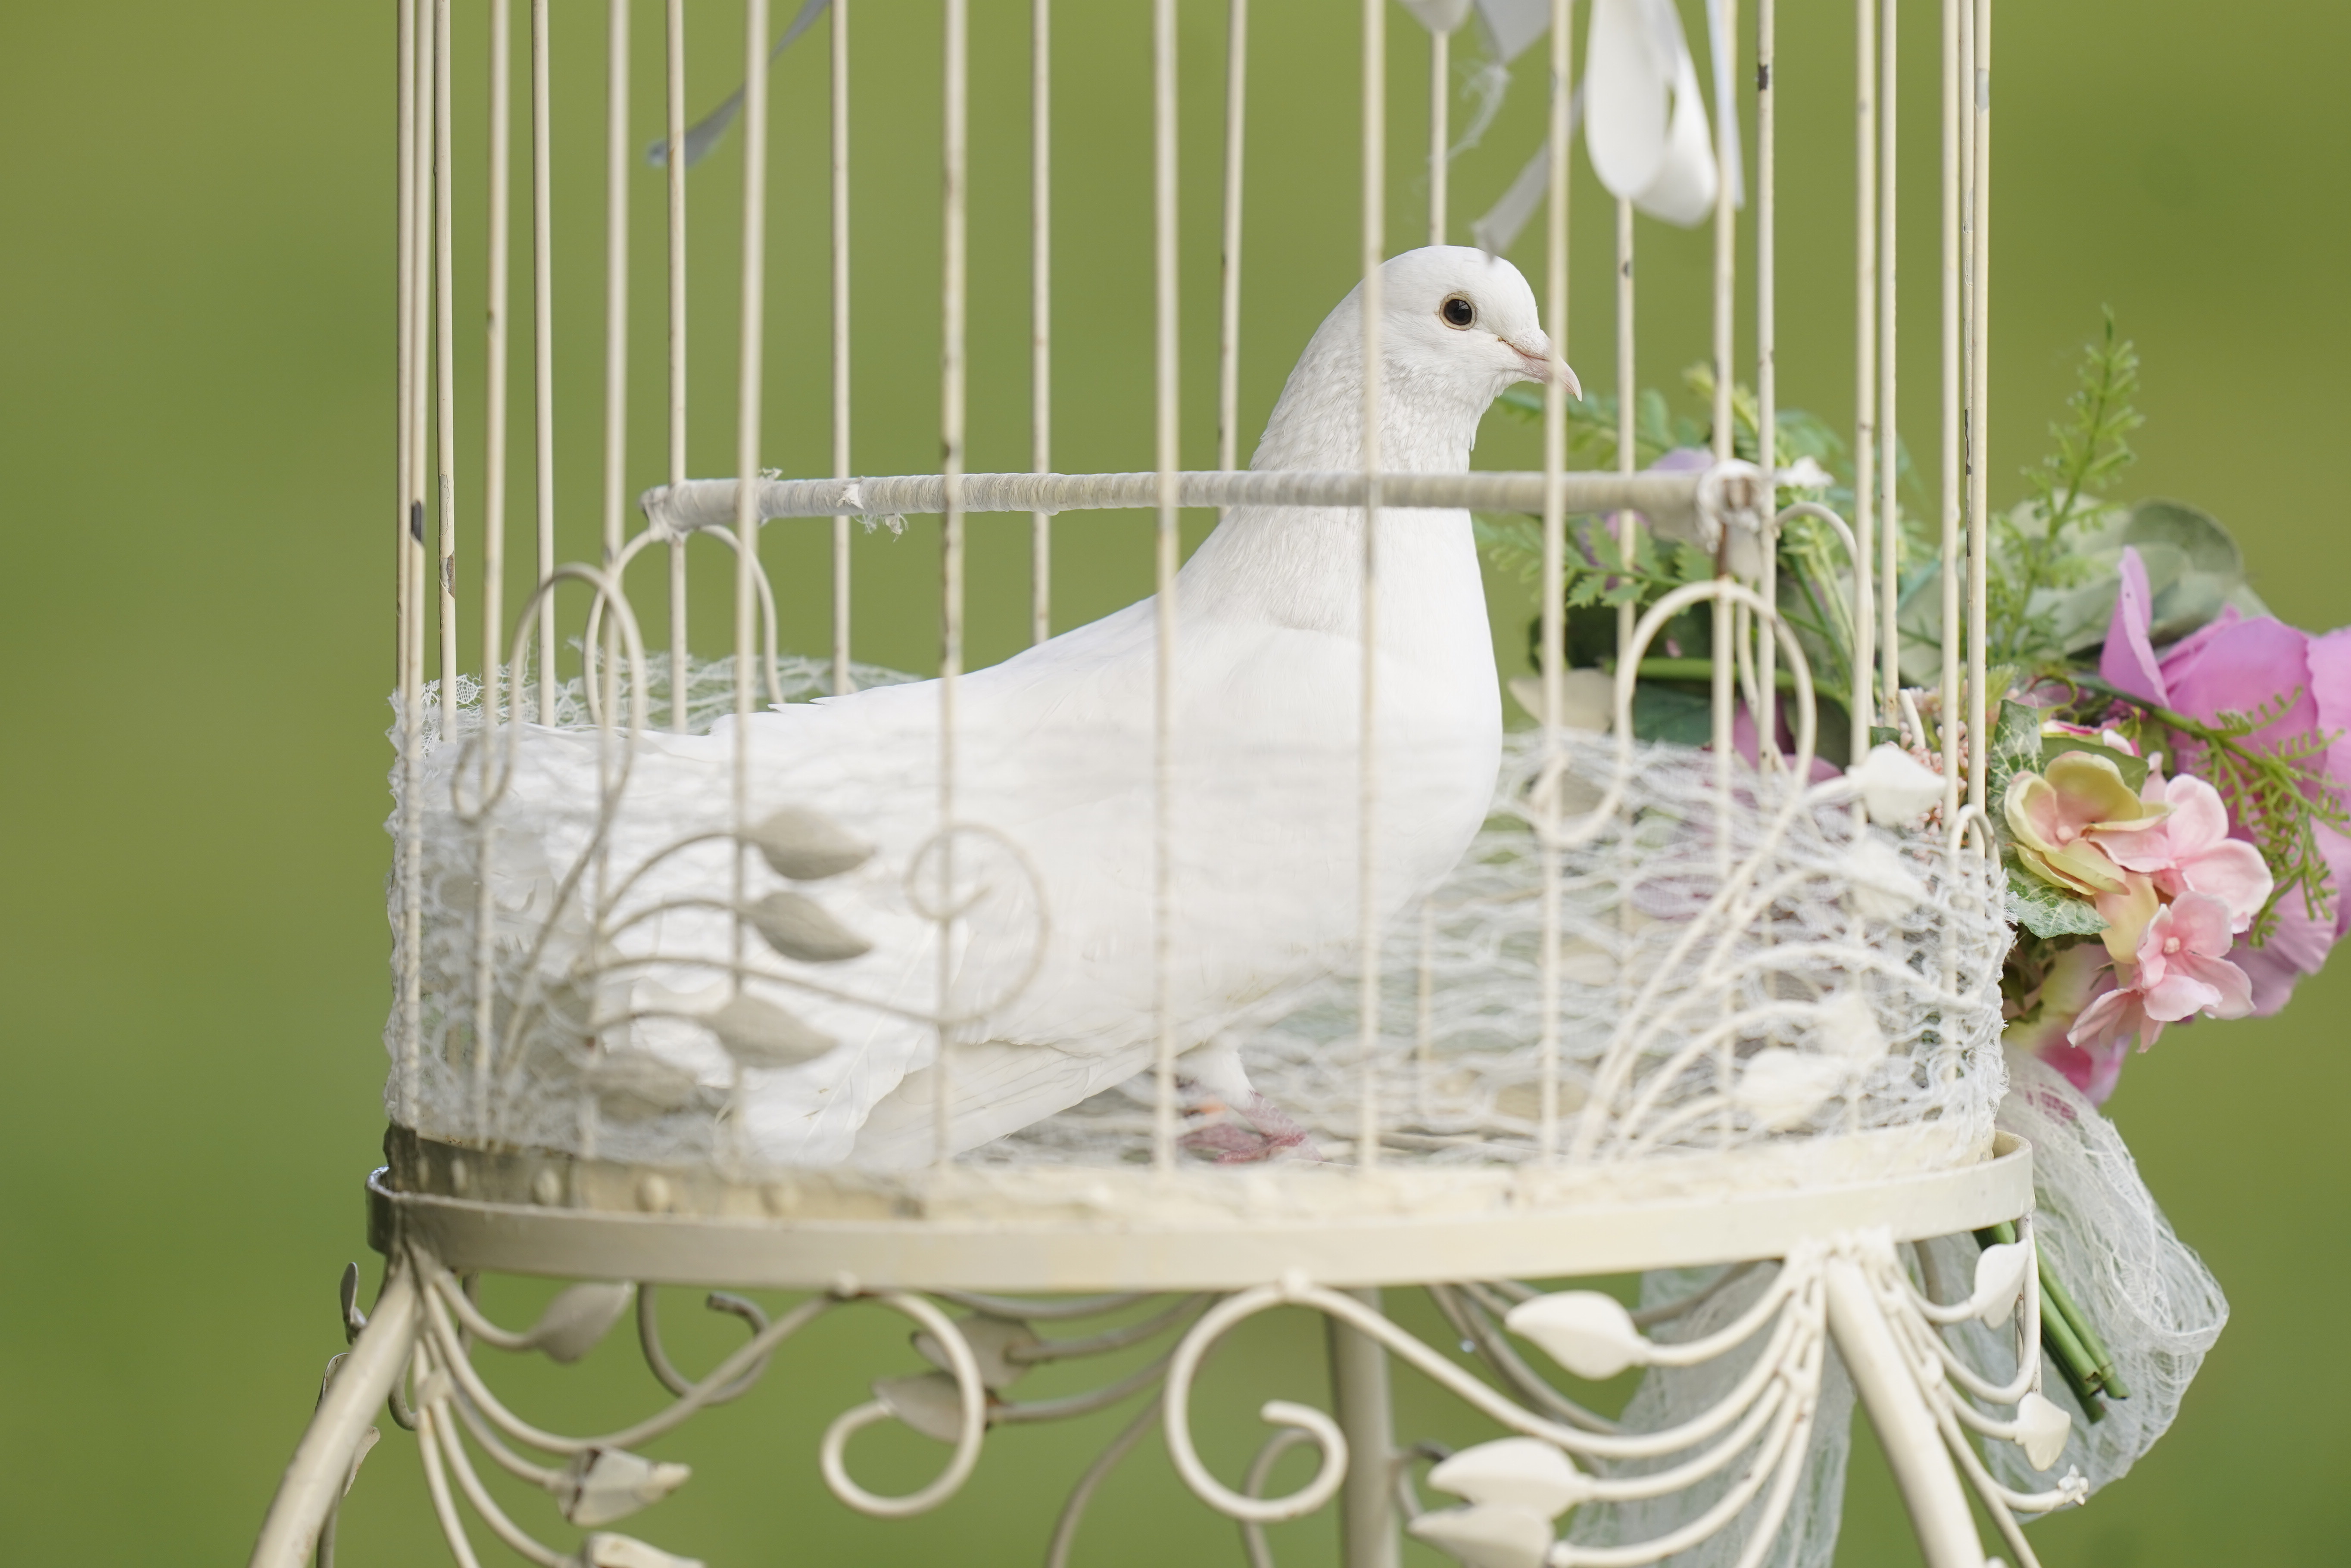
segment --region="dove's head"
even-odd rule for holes
[[[1520,272],[1509,261],[1472,247],[1430,246],[1401,254],[1382,265],[1382,348],[1393,370],[1455,384],[1478,400],[1480,410],[1511,383],[1550,379],[1552,345],[1541,327],[1535,296]],[[1580,384],[1563,365],[1563,382],[1570,395],[1581,399]]]
[[[1382,465],[1395,470],[1444,471],[1466,468],[1479,421],[1495,398],[1515,381],[1549,379],[1552,351],[1531,288],[1511,263],[1472,247],[1432,246],[1402,253],[1380,267],[1379,353],[1382,362]],[[1353,466],[1361,455],[1362,290],[1360,286],[1329,315],[1292,371],[1252,465],[1260,468],[1337,468]],[[1562,383],[1571,396],[1582,397],[1574,374],[1562,365]]]

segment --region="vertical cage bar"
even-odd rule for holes
[[[449,0],[435,0],[434,42],[433,181],[434,223],[436,509],[439,514],[436,554],[439,711],[439,735],[445,740],[455,732],[459,661],[457,648],[455,450],[455,333],[450,14]]]
[[[398,1108],[402,1120],[413,1123],[421,1016],[421,925],[417,876],[421,779],[409,676],[413,659],[412,603],[416,593],[413,566],[413,537],[418,507],[415,453],[415,341],[421,331],[416,295],[415,234],[419,223],[416,164],[418,9],[421,0],[402,0],[398,15],[397,120],[398,243],[397,311],[398,391],[395,556],[396,682],[402,696],[403,808],[394,862],[401,919],[400,1028],[397,1037]]]
[[[434,257],[434,225],[432,184],[434,107],[433,57],[437,6],[433,0],[419,0],[414,44],[415,110],[410,170],[413,187],[410,266],[412,327],[410,337],[410,504],[406,569],[409,575],[407,657],[402,676],[409,738],[421,739],[423,676],[427,618],[424,566],[433,441]]]
[[[601,518],[602,564],[611,571],[624,544],[627,404],[629,101],[629,0],[607,0],[605,344]],[[617,616],[607,615],[603,622],[601,712],[616,713],[620,642]]]
[[[940,679],[940,811],[942,832],[952,830],[956,812],[956,697],[964,654],[966,520],[961,498],[966,462],[966,376],[968,115],[968,0],[945,0],[943,126],[943,214],[941,415],[943,464],[941,672]],[[935,1157],[943,1164],[952,1153],[951,1029],[941,1026],[935,1074]],[[938,1001],[943,1016],[951,1011],[949,922],[943,920],[939,941]],[[951,845],[943,857],[942,909],[951,908],[953,875]]]
[[[1735,457],[1734,353],[1736,210],[1734,197],[1737,176],[1735,106],[1726,104],[1716,127],[1717,187],[1714,215],[1713,282],[1714,457],[1719,463]],[[1729,822],[1731,765],[1736,754],[1733,717],[1735,654],[1734,606],[1727,597],[1713,600],[1712,711],[1718,791],[1716,855],[1719,873],[1727,877],[1730,867]],[[1721,19],[1716,36],[1717,46],[1735,53],[1737,35],[1735,0],[1720,0]]]
[[[1050,24],[1051,0],[1032,0],[1031,39],[1031,471],[1041,473],[1050,472],[1051,357]],[[1040,511],[1030,514],[1030,626],[1032,644],[1050,639],[1050,514]]]
[[[852,474],[850,186],[850,70],[849,0],[833,0],[830,9],[832,338],[831,344],[832,399],[831,427],[833,468],[836,477],[848,478]],[[831,520],[832,691],[844,694],[856,690],[851,666],[852,611],[851,519],[843,514]]]
[[[1635,210],[1628,199],[1618,198],[1615,203],[1615,336],[1617,399],[1616,467],[1620,473],[1630,474],[1637,469],[1636,414],[1638,388],[1635,259]],[[1638,513],[1625,511],[1615,514],[1621,562],[1629,569],[1635,565],[1638,547],[1636,531],[1642,525]],[[1617,645],[1621,649],[1630,646],[1639,614],[1638,605],[1629,600],[1617,607]]]
[[[1941,669],[1939,722],[1945,789],[1944,822],[1955,820],[1962,789],[1959,754],[1961,594],[1959,558],[1966,495],[1970,492],[1974,438],[1969,404],[1968,305],[1972,226],[1969,213],[1972,159],[1971,120],[1963,104],[1973,78],[1970,0],[1947,0],[1946,140],[1946,438],[1949,465],[1944,485],[1947,507],[1940,559]]]
[[[1971,180],[1972,273],[1970,282],[1970,335],[1969,595],[1970,736],[1969,799],[1979,809],[1986,805],[1989,724],[1987,591],[1990,515],[1988,507],[1990,254],[1989,248],[1991,134],[1990,106],[1991,0],[1974,0],[1973,68],[1969,85],[1974,131]]]
[[[480,694],[483,775],[486,781],[498,722],[504,647],[503,595],[510,238],[511,16],[509,0],[489,0],[487,165],[486,228],[484,472],[481,587],[482,691]],[[491,870],[496,826],[486,815],[479,830],[475,933],[473,1097],[476,1134],[487,1137],[490,1073],[496,1052],[494,903]]]
[[[1362,27],[1361,204],[1362,461],[1366,478],[1363,543],[1358,796],[1359,961],[1358,995],[1360,1071],[1357,1162],[1369,1170],[1378,1158],[1377,1049],[1381,1030],[1376,847],[1378,798],[1376,757],[1377,567],[1381,490],[1381,269],[1384,250],[1385,13],[1384,0],[1364,0]]]
[[[1155,633],[1153,845],[1155,1068],[1155,1163],[1162,1172],[1172,1169],[1176,1146],[1176,1039],[1172,1003],[1175,905],[1173,888],[1174,725],[1176,701],[1178,524],[1175,475],[1179,464],[1177,207],[1177,66],[1175,0],[1153,0],[1154,145],[1153,150],[1155,325]]]
[[[396,335],[395,591],[395,688],[404,680],[408,653],[408,559],[412,482],[413,337],[415,330],[413,263],[415,213],[413,128],[415,116],[414,42],[416,0],[401,0],[398,15],[396,196],[397,214]]]
[[[1755,223],[1756,242],[1756,347],[1759,462],[1766,472],[1767,504],[1776,512],[1778,494],[1776,360],[1776,97],[1772,77],[1776,38],[1776,0],[1758,0],[1756,84],[1757,164]],[[1759,762],[1765,753],[1778,760],[1776,667],[1779,652],[1777,639],[1768,627],[1759,627],[1756,639]],[[1778,604],[1776,530],[1763,552],[1761,594],[1766,604]]]
[[[535,437],[536,582],[548,582],[555,564],[551,156],[551,109],[549,0],[531,0],[531,67]],[[537,719],[542,725],[554,722],[556,701],[556,610],[552,596],[541,596],[538,607],[538,684]]]
[[[511,151],[511,0],[489,0],[487,164],[486,171],[483,527],[481,638],[483,677],[481,700],[485,742],[497,731],[504,652],[503,595],[510,248]]]
[[[667,473],[672,485],[684,483],[687,462],[687,342],[685,110],[684,0],[665,0],[665,158],[667,267]],[[686,538],[679,535],[668,542],[667,578],[670,654],[670,728],[674,733],[686,733],[690,705]]]
[[[1717,186],[1714,217],[1713,297],[1714,452],[1718,463],[1735,457],[1734,355],[1737,148],[1736,99],[1721,103],[1716,130]],[[1714,843],[1717,877],[1727,883],[1731,870],[1733,766],[1736,756],[1733,703],[1740,609],[1726,594],[1712,600],[1712,660],[1711,703],[1716,783]],[[1736,78],[1737,0],[1719,0],[1719,16],[1712,45],[1730,54],[1730,61],[1711,61],[1718,80]],[[1718,1055],[1718,1082],[1728,1086],[1733,1071],[1733,1038],[1727,1031]],[[1733,1103],[1726,1093],[1722,1118],[1726,1142],[1734,1124]],[[1718,575],[1727,578],[1728,539]]]
[[[1430,39],[1428,136],[1428,245],[1444,245],[1447,231],[1449,108],[1449,32],[1434,26],[1427,30]]]
[[[763,377],[765,218],[768,95],[768,0],[746,0],[741,263],[738,337],[733,676],[735,723],[732,752],[731,815],[738,835],[749,828],[750,719],[753,704],[759,522],[755,495],[760,463]],[[733,901],[738,911],[747,901],[748,853],[739,840],[732,856]],[[729,989],[739,992],[745,935],[739,916],[733,924],[736,969]]]
[[[1898,66],[1897,0],[1882,0],[1880,32],[1878,273],[1879,340],[1877,347],[1880,404],[1876,421],[1880,443],[1877,519],[1880,535],[1877,571],[1881,602],[1877,616],[1883,701],[1890,703],[1900,686],[1898,627],[1900,541],[1897,321]],[[1856,618],[1866,618],[1870,612],[1865,599],[1856,603]]]
[[[1545,761],[1542,808],[1546,830],[1543,847],[1539,989],[1541,1012],[1540,1153],[1548,1163],[1559,1153],[1562,867],[1554,843],[1563,813],[1563,756],[1561,746],[1564,687],[1564,580],[1566,419],[1564,382],[1569,306],[1569,216],[1573,0],[1551,0],[1545,309],[1551,352],[1544,393],[1543,495],[1541,648]]]
[[[1866,748],[1872,703],[1868,700],[1876,659],[1874,578],[1876,525],[1877,288],[1878,279],[1877,151],[1879,143],[1876,14],[1877,0],[1855,0],[1855,254],[1854,482],[1855,597],[1852,602],[1853,661],[1849,745],[1856,762]]]
[[[415,109],[411,164],[414,221],[412,231],[411,277],[410,494],[405,569],[408,579],[406,654],[402,678],[405,832],[409,852],[403,874],[402,1031],[406,1038],[402,1096],[413,1117],[421,1087],[423,1039],[422,978],[422,773],[424,646],[426,628],[426,497],[430,484],[433,268],[432,143],[434,103],[433,60],[435,6],[419,3],[414,46]]]
[[[1242,238],[1249,12],[1247,0],[1228,0],[1218,353],[1217,463],[1223,471],[1238,468],[1238,351],[1241,298]]]

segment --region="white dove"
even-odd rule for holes
[[[956,899],[973,899],[951,927],[946,992],[962,1023],[949,1055],[950,1149],[968,1149],[1048,1116],[1147,1067],[1158,1042],[1155,899],[1156,607],[1150,598],[958,680],[953,815],[1017,844],[1025,871],[997,843],[967,832],[954,839]],[[1223,1024],[1285,983],[1345,966],[1357,935],[1363,514],[1359,509],[1232,508],[1177,576],[1170,857],[1173,970],[1165,1000],[1187,1075],[1246,1113],[1255,1098]],[[941,874],[941,857],[914,862],[939,826],[940,683],[929,680],[766,711],[747,722],[753,819],[787,805],[817,810],[879,849],[862,870],[801,888],[873,950],[842,962],[785,965],[796,982],[754,978],[744,986],[839,1043],[801,1064],[740,1070],[695,1017],[723,1003],[737,937],[724,908],[675,908],[730,892],[733,852],[723,842],[669,855],[630,888],[597,1002],[605,1050],[653,1053],[733,1092],[745,1152],[765,1163],[902,1168],[927,1161],[941,1145],[935,1120],[940,927],[916,901]],[[1461,510],[1387,509],[1377,523],[1374,898],[1384,919],[1423,896],[1452,868],[1488,815],[1500,751],[1498,680],[1470,518]],[[1465,472],[1481,415],[1507,385],[1545,377],[1551,351],[1531,289],[1511,264],[1472,248],[1430,246],[1382,266],[1380,462],[1389,472]],[[1324,319],[1288,379],[1251,467],[1343,472],[1362,466],[1360,286]],[[629,868],[694,827],[722,827],[737,727],[729,720],[704,737],[645,736],[606,856]],[[578,807],[593,742],[538,732],[509,795],[523,805],[569,794],[575,825],[543,849],[556,867],[586,842]],[[775,957],[752,938],[745,962],[778,973]],[[784,885],[754,862],[750,898]]]

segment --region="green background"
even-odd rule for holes
[[[0,1550],[25,1561],[238,1563],[335,1348],[334,1277],[362,1249],[359,1185],[381,1129],[385,716],[391,655],[393,7],[248,3],[235,6],[15,5],[0,12],[0,493],[9,514],[0,615],[8,672],[0,860]],[[2144,456],[2127,488],[2198,501],[2238,531],[2269,603],[2313,629],[2351,618],[2351,545],[2335,468],[2344,415],[2347,15],[2338,6],[2078,1],[2001,10],[1993,495],[2012,499],[2104,303],[2146,355]],[[2112,1108],[2181,1233],[2219,1272],[2235,1314],[2170,1438],[2087,1510],[2035,1529],[2052,1565],[2342,1562],[2350,1363],[2336,1328],[2351,1068],[2339,1050],[2351,966],[2336,965],[2279,1019],[2177,1031],[2128,1072]],[[889,1526],[848,1514],[816,1478],[814,1435],[877,1374],[915,1365],[892,1324],[862,1311],[824,1323],[760,1392],[664,1446],[701,1474],[644,1532],[715,1562],[1037,1562],[1057,1498],[1119,1419],[999,1432],[966,1494],[927,1519]],[[1059,466],[1145,467],[1149,450],[1147,7],[1082,4],[1059,19]],[[858,10],[857,467],[889,473],[935,466],[936,9],[874,0]],[[1255,36],[1243,429],[1252,438],[1298,347],[1353,275],[1356,10],[1335,0],[1261,5]],[[1850,6],[1782,5],[1782,400],[1850,418]],[[975,4],[972,462],[1026,467],[1025,5]],[[565,556],[590,554],[599,520],[601,7],[557,4],[557,118],[559,513]],[[821,26],[777,69],[765,462],[798,473],[828,464]],[[1213,331],[1222,6],[1184,0],[1186,462],[1214,458]],[[731,472],[738,139],[695,173],[693,468]],[[1934,7],[1905,5],[1906,433],[1933,456]],[[1080,1561],[1234,1561],[1231,1528],[1179,1490],[1153,1444],[1109,1485]],[[935,663],[935,537],[857,540],[859,657],[919,670]],[[1211,1463],[1236,1474],[1262,1397],[1319,1393],[1317,1329],[1276,1319],[1211,1376],[1201,1428]],[[1666,386],[1703,350],[1705,238],[1643,223],[1643,379]],[[1056,620],[1074,625],[1148,591],[1147,521],[1095,515],[1061,524]],[[436,1560],[412,1441],[392,1432],[346,1513],[346,1564]],[[630,488],[661,479],[659,179],[639,169]],[[654,1391],[617,1340],[579,1372],[516,1368],[522,1407],[578,1428],[647,1407]],[[1606,211],[1578,156],[1572,356],[1594,390],[1613,385]],[[1025,525],[985,519],[974,524],[973,657],[1001,658],[1025,628]],[[460,369],[478,364],[478,6],[461,3]],[[1501,190],[1539,133],[1539,50],[1486,140],[1455,165],[1455,234]],[[1393,240],[1416,240],[1424,48],[1407,15],[1393,8]],[[789,643],[825,639],[820,529],[769,531]],[[1863,1443],[1842,1562],[1915,1560],[1881,1468]],[[695,5],[694,104],[714,103],[737,79],[738,13]],[[912,1484],[938,1450],[882,1434],[859,1440],[869,1485]],[[658,6],[640,3],[636,144],[659,133]],[[1405,1376],[1405,1430],[1459,1439],[1477,1426]],[[511,514],[526,554],[528,400],[517,397]],[[696,585],[698,646],[722,647],[723,571]],[[670,1309],[689,1357],[727,1343],[678,1292]],[[461,525],[480,514],[478,430],[456,452]],[[1531,432],[1497,420],[1480,463],[1530,462]],[[1527,602],[1499,586],[1498,641],[1515,669]],[[1277,1531],[1292,1562],[1328,1557],[1325,1522]],[[1540,223],[1517,255],[1539,277]]]

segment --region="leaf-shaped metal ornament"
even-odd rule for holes
[[[2016,1442],[2023,1449],[2028,1461],[2036,1471],[2048,1471],[2062,1455],[2071,1431],[2071,1415],[2037,1391],[2028,1392],[2018,1405]]]
[[[1815,1040],[1820,1051],[1865,1070],[1886,1055],[1890,1047],[1870,1003],[1856,986],[1849,986],[1823,1006],[1815,1022]]]
[[[1848,883],[1855,909],[1865,919],[1878,923],[1901,919],[1929,896],[1924,884],[1907,869],[1899,852],[1879,836],[1863,834],[1842,858],[1838,870]]]
[[[664,1500],[691,1478],[691,1468],[684,1464],[650,1460],[622,1449],[590,1449],[576,1454],[549,1484],[564,1519],[576,1525],[593,1526],[618,1521]]]
[[[804,807],[786,806],[769,815],[742,836],[777,874],[796,880],[820,880],[841,875],[864,864],[874,853],[873,846],[853,836],[825,815]]]
[[[632,1303],[635,1286],[630,1282],[590,1282],[569,1286],[552,1300],[529,1332],[530,1343],[556,1362],[568,1363],[578,1360],[600,1342]]]
[[[958,1320],[956,1325],[977,1365],[984,1386],[992,1391],[1002,1391],[1031,1369],[1029,1364],[1016,1354],[1038,1344],[1040,1338],[1025,1323],[999,1317],[975,1315]],[[927,1331],[913,1335],[914,1347],[925,1359],[945,1371],[952,1371],[952,1362],[946,1348]]]
[[[1552,1525],[1541,1513],[1520,1505],[1494,1503],[1426,1511],[1412,1521],[1407,1532],[1455,1558],[1468,1568],[1542,1568],[1553,1542]]]
[[[2032,1250],[2025,1242],[2011,1242],[1985,1247],[1977,1262],[1970,1303],[1985,1326],[1996,1327],[2006,1323],[2015,1309],[2032,1263]]]
[[[783,957],[810,962],[832,962],[859,957],[871,950],[872,943],[848,929],[810,897],[789,890],[778,890],[764,896],[747,911],[750,921],[770,946]]]
[[[1537,1438],[1516,1437],[1482,1443],[1456,1453],[1431,1469],[1428,1484],[1474,1503],[1510,1504],[1531,1509],[1551,1521],[1592,1496],[1591,1482],[1562,1451]]]
[[[586,1537],[577,1553],[568,1560],[566,1568],[705,1568],[701,1560],[682,1557],[628,1536],[607,1532],[595,1532]]]
[[[1510,1310],[1504,1320],[1510,1330],[1535,1342],[1562,1366],[1579,1376],[1598,1382],[1646,1360],[1647,1345],[1622,1303],[1598,1291],[1552,1293],[1520,1303]]]
[[[1740,1070],[1732,1098],[1769,1131],[1785,1131],[1802,1125],[1817,1109],[1842,1093],[1853,1080],[1855,1064],[1840,1056],[1812,1054],[1772,1045],[1748,1058]]]
[[[692,1072],[643,1051],[602,1052],[591,1058],[581,1073],[585,1084],[597,1096],[603,1111],[622,1120],[640,1120],[695,1106],[705,1098],[704,1087]]]
[[[731,1057],[747,1068],[778,1068],[797,1065],[829,1053],[839,1043],[834,1037],[811,1026],[780,1006],[746,992],[736,995],[702,1019]]]
[[[1908,826],[1944,798],[1945,787],[1941,775],[1925,767],[1895,743],[1886,742],[1875,747],[1848,774],[1858,789],[1870,819],[1882,826]]]
[[[872,1385],[876,1397],[904,1426],[942,1443],[956,1443],[961,1435],[963,1406],[960,1386],[952,1374],[935,1372],[877,1380]]]

